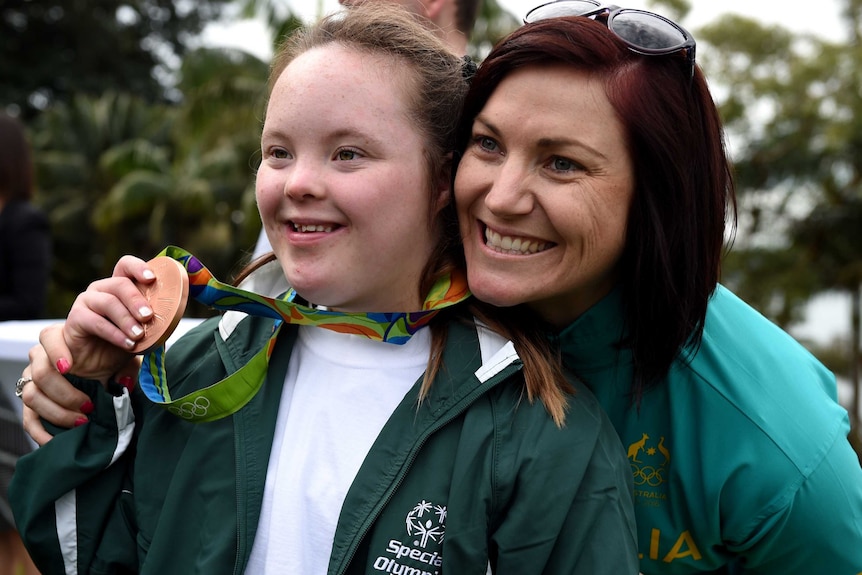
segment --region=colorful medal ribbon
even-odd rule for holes
[[[197,301],[215,309],[240,311],[250,315],[275,318],[273,332],[266,346],[233,374],[210,386],[172,400],[168,387],[164,364],[165,346],[160,346],[144,355],[139,377],[140,386],[150,400],[165,407],[172,413],[193,422],[209,422],[231,415],[243,407],[262,386],[280,328],[285,323],[316,326],[342,333],[354,334],[393,344],[404,344],[442,309],[466,300],[470,295],[465,277],[461,274],[443,278],[432,287],[420,312],[374,313],[344,312],[313,308],[295,302],[296,292],[291,288],[281,298],[273,298],[242,290],[216,280],[208,269],[193,255],[178,247],[168,246],[159,255],[171,257],[185,266],[189,277],[189,295]]]

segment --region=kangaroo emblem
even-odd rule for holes
[[[660,466],[664,467],[670,459],[670,453],[664,445],[664,436],[662,436],[658,445],[658,450],[662,453],[665,458],[664,463]]]
[[[638,452],[644,450],[645,443],[650,437],[644,432],[641,439],[629,445],[627,455],[628,458],[637,463],[641,463],[637,458]]]

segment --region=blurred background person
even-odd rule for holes
[[[44,213],[31,202],[34,194],[34,173],[31,153],[23,125],[13,117],[3,114],[0,118],[0,320],[24,320],[41,318],[44,310],[51,263],[51,237],[48,219]]]
[[[37,319],[43,313],[50,271],[51,251],[51,238],[48,220],[44,213],[31,203],[34,191],[33,165],[30,148],[22,123],[7,114],[0,114],[0,320]],[[14,525],[8,499],[8,488],[18,457],[30,451],[32,445],[26,440],[17,412],[10,403],[9,394],[4,390],[0,395],[0,575],[34,574],[38,572],[26,552]],[[3,380],[0,385],[8,387],[12,384]]]
[[[437,34],[450,48],[457,55],[467,54],[468,43],[480,8],[481,0],[390,0],[395,3],[401,5],[410,11],[421,16],[430,24],[429,28]],[[338,0],[342,6],[352,6],[368,0]]]

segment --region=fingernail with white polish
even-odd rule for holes
[[[144,317],[148,317],[152,315],[153,313],[152,309],[146,306],[142,306],[139,310],[139,313]]]
[[[143,333],[143,329],[139,326],[136,325],[131,328],[131,330],[134,336],[139,336]]]

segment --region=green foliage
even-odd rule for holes
[[[99,98],[77,96],[70,103],[54,106],[38,118],[34,125],[32,138],[39,190],[38,199],[50,216],[55,240],[55,260],[51,304],[59,307],[48,310],[53,315],[65,315],[74,294],[84,289],[90,280],[104,275],[105,251],[112,243],[99,236],[91,221],[93,208],[122,175],[117,171],[122,161],[135,156],[134,146],[148,150],[140,156],[151,164],[160,153],[153,150],[167,145],[171,120],[170,109],[146,104],[132,96],[107,93]]]
[[[845,338],[837,338],[825,345],[819,344],[809,343],[808,346],[811,352],[828,368],[835,373],[840,374],[848,374],[850,371],[850,354],[848,353],[851,343]]]
[[[744,249],[734,249],[725,257],[722,282],[738,294],[744,294],[745,300],[780,325],[786,326],[801,320],[802,307],[820,287],[814,268],[799,258],[797,253],[790,247],[771,248],[751,246]]]
[[[247,160],[258,149],[260,132],[264,113],[265,84],[268,74],[268,65],[252,55],[236,50],[201,48],[191,53],[184,59],[180,70],[178,87],[183,96],[182,105],[178,110],[178,128],[184,133],[180,143],[189,148],[186,152],[191,153],[194,148],[222,146],[245,151]]]
[[[100,0],[96,2],[72,2],[57,0],[4,0],[0,9],[0,66],[4,78],[0,88],[0,106],[19,110],[23,118],[30,119],[56,102],[67,102],[79,94],[99,95],[108,90],[124,90],[153,103],[165,98],[165,87],[159,79],[168,77],[171,60],[185,55],[188,41],[197,36],[205,24],[217,17],[227,0],[196,0],[192,3],[173,0]]]
[[[116,260],[126,252],[148,259],[168,244],[180,245],[198,255],[219,277],[227,278],[234,265],[253,247],[260,225],[253,198],[253,159],[259,140],[260,104],[265,87],[266,65],[247,56],[220,51],[203,51],[189,54],[187,70],[197,78],[180,105],[151,104],[129,95],[107,92],[98,98],[79,96],[69,105],[58,105],[45,112],[34,125],[33,140],[40,189],[39,200],[50,215],[55,239],[55,259],[50,315],[64,316],[73,298],[92,280],[110,274]]]
[[[861,200],[862,155],[859,147],[862,112],[862,101],[858,92],[858,69],[862,64],[859,49],[811,37],[797,36],[779,27],[766,27],[743,17],[728,16],[700,30],[699,35],[712,45],[706,64],[725,96],[720,106],[730,135],[741,204],[741,237],[736,249],[757,257],[730,259],[727,266],[732,273],[735,264],[745,261],[750,265],[737,271],[765,278],[795,306],[802,306],[811,294],[825,289],[850,288],[862,283],[858,262],[862,238],[852,230],[862,229],[858,205]],[[781,324],[796,315],[786,308],[775,317]],[[770,258],[780,263],[781,270],[770,269]]]
[[[852,427],[851,432],[848,437],[850,442],[857,454],[861,466],[862,464],[862,432],[858,423]]]
[[[479,62],[487,55],[496,43],[520,25],[525,14],[513,15],[502,8],[496,0],[482,0],[480,10],[470,38],[468,49],[470,56]]]
[[[816,293],[833,290],[842,291],[857,299],[862,281],[862,91],[862,47],[859,34],[862,0],[843,0],[849,34],[849,42],[795,34],[777,26],[765,26],[741,16],[727,16],[697,31],[699,39],[710,45],[698,51],[715,86],[733,154],[740,202],[740,235],[733,252],[725,263],[724,280],[782,326],[797,320],[802,306]],[[859,324],[854,322],[850,335],[849,356],[843,366],[859,362]]]
[[[288,8],[288,3],[277,0],[237,0],[240,6],[240,13],[247,18],[257,17],[262,19],[272,32],[273,48],[277,48],[284,38],[294,30],[302,26],[302,21]],[[320,4],[318,4],[318,12],[320,12]]]
[[[650,9],[667,16],[676,21],[682,21],[691,9],[691,3],[687,0],[648,0],[647,5]]]

